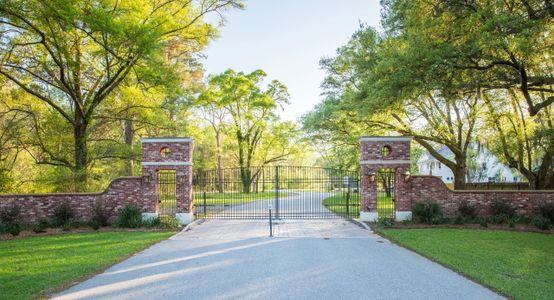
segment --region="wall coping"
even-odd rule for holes
[[[388,142],[399,141],[411,141],[413,137],[409,136],[363,136],[359,138],[359,142],[373,141],[377,142],[381,141],[385,142],[390,141]]]
[[[163,137],[159,138],[153,137],[149,137],[151,138],[141,138],[141,143],[147,143],[166,142],[192,142],[193,140],[192,138],[186,137]]]
[[[457,193],[554,193],[554,190],[453,190],[449,188],[448,187],[441,179],[440,177],[432,175],[412,175],[412,177],[427,178],[433,178],[441,182],[443,186],[448,192]]]
[[[142,180],[142,177],[132,176],[122,176],[124,177],[119,177],[111,181],[105,190],[100,192],[86,192],[78,193],[80,192],[68,193],[52,193],[30,194],[0,194],[0,198],[26,197],[50,197],[55,196],[53,197],[60,196],[77,196],[81,197],[88,196],[97,196],[105,194],[112,186],[114,183],[125,180]]]

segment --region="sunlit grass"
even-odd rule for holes
[[[436,260],[486,285],[490,286],[515,299],[553,299],[554,291],[554,256],[551,251],[554,247],[554,236],[545,234],[521,232],[467,229],[386,229],[382,231],[384,235],[400,244],[412,249]]]
[[[100,270],[125,258],[129,255],[167,238],[174,234],[173,232],[99,232],[95,233],[69,234],[24,238],[0,242],[0,299],[27,299],[36,298],[41,291],[50,291],[58,286],[72,282],[81,277]]]
[[[323,204],[330,210],[335,213],[339,215],[346,215],[347,212],[346,209],[347,200],[346,193],[339,193],[324,199]],[[380,193],[377,200],[378,201],[377,206],[378,210],[379,218],[394,218],[394,203],[391,197],[382,196]],[[348,199],[349,209],[349,215],[355,217],[359,216],[360,204],[360,194],[350,194]]]

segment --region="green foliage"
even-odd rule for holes
[[[414,219],[418,222],[429,224],[440,224],[443,220],[442,215],[442,211],[439,205],[435,202],[428,201],[426,202],[419,202],[415,203],[412,207],[412,212]]]
[[[74,218],[74,212],[69,202],[64,202],[55,208],[53,215],[52,222],[51,222],[54,227],[70,228],[72,219]]]
[[[46,2],[38,0],[21,1],[5,0],[0,2],[0,30],[4,33],[0,49],[3,58],[0,68],[1,79],[17,87],[13,96],[17,100],[10,103],[6,111],[17,111],[26,117],[24,134],[17,139],[40,166],[64,169],[72,175],[64,174],[69,181],[56,177],[51,180],[69,190],[86,190],[99,185],[88,185],[88,178],[96,179],[96,174],[105,175],[96,168],[100,165],[127,160],[127,172],[131,169],[131,161],[137,157],[132,145],[136,122],[141,130],[145,130],[144,124],[158,132],[176,124],[180,125],[186,101],[199,85],[202,69],[196,58],[198,54],[217,33],[217,29],[203,17],[212,12],[219,13],[226,9],[243,7],[240,1],[191,1],[179,0],[160,3],[151,0],[119,1],[54,0]],[[123,136],[119,130],[124,127],[127,132]],[[6,181],[0,176],[0,185]],[[129,90],[138,91],[131,96]]]
[[[510,203],[503,201],[495,200],[497,201],[493,201],[490,208],[490,212],[491,216],[496,216],[498,217],[507,219],[512,218],[516,216],[516,212],[515,209]]]
[[[552,222],[554,223],[554,203],[544,203],[539,207],[539,211],[541,216],[548,219]]]
[[[19,205],[12,205],[3,207],[0,211],[0,223],[2,226],[2,231],[9,233],[14,236],[18,236],[22,228],[21,221],[21,209]]]
[[[118,217],[114,224],[115,227],[122,228],[137,228],[141,227],[143,223],[142,218],[142,210],[138,207],[134,205],[130,204],[120,210]]]
[[[93,214],[91,220],[93,222],[99,226],[109,226],[109,221],[110,215],[106,208],[105,207],[104,203],[100,201],[99,201],[94,204],[93,209]]]
[[[538,228],[542,230],[550,230],[551,226],[552,228],[552,224],[551,220],[545,217],[541,216],[535,216],[532,220],[532,224],[534,225]]]
[[[459,216],[466,218],[475,218],[477,215],[476,208],[474,204],[472,204],[468,201],[461,201],[458,207],[458,212]]]
[[[33,225],[33,231],[36,233],[44,233],[50,227],[50,223],[47,219],[41,218],[37,223]]]
[[[97,230],[100,228],[100,224],[94,219],[92,219],[87,223],[92,229]]]

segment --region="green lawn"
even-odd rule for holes
[[[246,193],[232,193],[222,193],[215,192],[211,193],[206,193],[206,205],[220,205],[227,204],[229,205],[246,203],[266,199],[271,199],[275,198],[276,194],[275,192],[262,192],[254,193],[256,192]],[[203,193],[196,193],[194,196],[194,201],[196,206],[202,206],[204,203]],[[285,193],[280,193],[280,197],[288,196]]]
[[[172,232],[98,232],[94,233],[69,234],[24,238],[5,241],[0,241],[0,299],[27,299],[36,298],[41,291],[50,291],[59,286],[73,281],[88,274],[96,272],[125,258],[132,254],[169,237],[175,233]]]
[[[341,215],[346,215],[346,193],[341,193],[324,199],[323,204],[329,209],[335,213]],[[394,215],[394,202],[392,201],[392,197],[383,197],[379,196],[377,200],[378,213],[380,218],[392,218]],[[350,215],[355,217],[359,215],[360,194],[350,194],[349,204],[358,204],[354,206],[350,206]]]
[[[427,256],[449,267],[499,291],[515,299],[553,299],[554,291],[554,236],[545,234],[507,231],[460,229],[386,229],[381,232],[390,239]]]

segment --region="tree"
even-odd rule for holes
[[[1,56],[0,74],[46,105],[71,128],[73,144],[73,154],[71,158],[47,155],[39,163],[50,164],[69,168],[74,172],[78,189],[86,189],[87,169],[90,162],[88,143],[97,113],[109,97],[131,73],[152,69],[167,64],[169,50],[186,54],[201,49],[215,32],[214,28],[203,21],[203,16],[207,13],[231,7],[237,7],[241,5],[233,0],[204,0],[197,3],[179,0],[160,2],[151,0],[133,1],[118,1],[102,0],[90,2],[82,0],[24,1],[2,0],[0,6]],[[42,149],[51,154],[48,149]]]
[[[244,192],[250,192],[250,186],[255,175],[252,168],[255,164],[256,155],[262,142],[268,133],[268,129],[274,123],[278,121],[276,110],[282,105],[288,102],[289,95],[285,86],[276,80],[269,83],[265,90],[260,86],[266,76],[265,72],[257,70],[247,74],[228,70],[221,74],[213,76],[209,79],[209,85],[206,91],[200,95],[199,100],[204,103],[215,103],[215,107],[224,110],[230,120],[230,125],[225,127],[225,134],[235,142],[236,154]],[[258,167],[280,160],[290,154],[285,153],[269,157],[259,162]]]
[[[407,48],[423,47],[419,58],[421,74],[436,76],[447,70],[461,74],[472,74],[465,78],[471,81],[460,82],[458,88],[463,89],[475,89],[477,83],[482,88],[518,90],[526,103],[528,114],[533,117],[540,111],[554,103],[554,75],[554,64],[552,58],[554,43],[552,37],[552,20],[554,16],[554,5],[551,1],[535,0],[502,1],[428,0],[383,0],[383,26],[390,35],[408,42]],[[476,77],[480,78],[478,82],[470,80]]]
[[[425,80],[414,79],[420,63],[416,58],[421,49],[405,48],[406,42],[397,39],[380,37],[374,29],[362,27],[345,46],[340,48],[335,58],[322,60],[322,66],[328,73],[323,85],[327,92],[327,99],[316,109],[320,112],[310,115],[323,121],[314,127],[335,131],[333,135],[357,143],[357,138],[361,132],[377,134],[390,133],[413,136],[417,142],[453,171],[456,189],[464,189],[467,170],[467,152],[475,131],[480,108],[479,103],[480,91],[467,92],[454,90],[457,79],[446,73],[439,78],[429,77]],[[454,161],[440,154],[436,149],[446,145],[454,154]],[[309,126],[310,118],[306,118],[304,124]],[[355,127],[349,124],[360,124]]]
[[[517,96],[517,89],[506,92],[491,91],[484,93],[484,101],[487,111],[486,121],[489,126],[483,135],[491,138],[484,141],[497,156],[510,167],[518,170],[528,181],[531,189],[554,189],[554,116],[551,107],[546,107],[533,117],[528,119],[524,112],[527,103]],[[506,105],[506,99],[511,100],[510,105]]]

